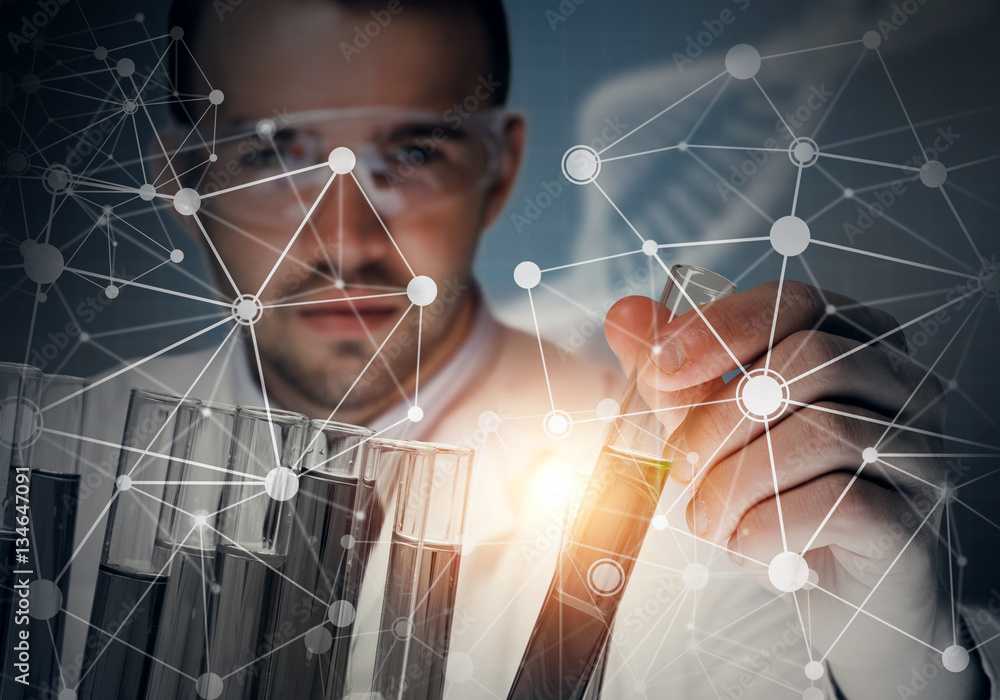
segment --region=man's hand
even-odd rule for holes
[[[658,329],[651,343],[646,340],[656,303],[642,297],[623,298],[607,315],[606,334],[626,373],[639,367],[639,389],[651,407],[699,404],[680,417],[677,411],[661,411],[678,453],[671,474],[693,495],[686,516],[692,532],[729,550],[731,559],[769,587],[768,565],[779,552],[799,552],[818,577],[818,588],[810,594],[813,659],[826,657],[846,698],[889,697],[931,658],[940,666],[940,651],[956,642],[947,582],[940,584],[935,559],[946,497],[944,465],[940,458],[890,457],[875,460],[876,454],[921,455],[941,453],[945,398],[935,376],[909,359],[899,324],[888,314],[801,283],[785,281],[774,323],[778,284],[772,282],[700,308],[708,325],[693,311]],[[931,697],[977,697],[985,680],[975,654],[969,668],[957,675],[941,670],[927,685],[944,693]],[[746,367],[727,385],[719,377],[739,367]],[[699,457],[693,466],[685,457],[691,452]]]

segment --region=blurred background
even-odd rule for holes
[[[821,1],[804,3],[752,0],[683,1],[509,0],[514,70],[511,105],[530,119],[527,159],[511,203],[481,245],[476,271],[493,308],[510,324],[531,327],[525,292],[513,283],[512,270],[523,259],[548,268],[639,250],[639,240],[626,222],[662,245],[768,236],[772,220],[790,214],[797,170],[785,152],[790,138],[774,114],[777,108],[798,136],[811,136],[823,151],[884,163],[919,165],[924,162],[914,129],[929,159],[966,167],[948,172],[943,192],[922,183],[916,172],[827,157],[803,171],[796,212],[809,222],[813,238],[845,249],[815,245],[789,262],[788,275],[886,309],[903,323],[969,291],[967,279],[878,257],[889,256],[987,279],[985,294],[906,330],[916,360],[931,366],[952,338],[956,339],[935,367],[949,393],[949,436],[996,444],[1000,396],[1000,303],[996,283],[1000,194],[1000,85],[1000,6],[990,0]],[[208,325],[204,304],[130,287],[108,300],[101,281],[66,273],[39,291],[24,274],[20,245],[27,239],[49,238],[71,267],[193,294],[204,294],[208,273],[195,245],[161,205],[92,189],[61,197],[59,168],[116,184],[142,184],[140,159],[166,116],[166,83],[160,59],[167,44],[166,2],[2,1],[0,19],[5,35],[0,52],[0,288],[0,360],[31,361],[46,371],[86,375],[159,350]],[[565,352],[610,358],[599,322],[613,302],[627,294],[658,295],[665,276],[641,253],[548,273],[536,295],[542,332]],[[963,597],[983,600],[993,594],[1000,571],[993,557],[1000,518],[998,459],[949,459],[954,484],[976,483],[962,493],[958,545],[968,562],[958,573]],[[602,150],[723,72],[726,52],[740,42],[751,44],[766,58],[757,77],[774,109],[753,82],[719,78],[607,151],[608,158],[686,144],[740,146],[741,150],[679,149],[604,162],[599,181],[620,215],[594,186],[575,186],[563,177],[560,165],[565,150],[580,143]],[[778,277],[782,258],[765,241],[666,248],[664,260],[707,265],[747,288]],[[134,61],[152,119],[124,112],[111,64],[126,56]],[[184,250],[184,265],[162,265],[166,250]],[[219,342],[221,331],[181,348],[186,351]],[[879,34],[878,54],[859,42],[871,30]],[[952,443],[954,452],[975,451]]]

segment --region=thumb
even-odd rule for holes
[[[619,300],[609,311],[604,324],[605,335],[609,345],[616,356],[625,374],[629,375],[636,366],[637,358],[648,355],[648,339],[651,331],[657,305],[654,300],[639,296],[630,296]]]

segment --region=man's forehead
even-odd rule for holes
[[[280,0],[247,0],[221,21],[209,8],[203,16],[195,49],[197,60],[212,88],[222,89],[226,98],[219,111],[219,121],[228,122],[284,112],[365,106],[398,106],[442,112],[474,95],[483,78],[490,77],[485,32],[471,13],[448,14],[407,8],[379,24],[369,12],[347,10],[331,0],[284,1]]]

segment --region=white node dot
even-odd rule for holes
[[[333,641],[333,637],[331,632],[323,626],[317,626],[310,630],[304,635],[303,640],[304,645],[309,652],[316,655],[324,654],[332,648]]]
[[[820,688],[816,687],[810,687],[804,691],[802,696],[803,700],[824,700],[824,693]]]
[[[342,279],[337,279],[334,284],[334,287],[339,290],[342,290],[346,288],[346,284],[344,280]]]
[[[209,161],[215,163],[213,162],[217,162],[219,156],[215,153],[211,153],[208,158]]]
[[[22,90],[28,94],[33,94],[37,93],[41,86],[40,78],[32,73],[27,75],[23,76],[20,85]]]
[[[531,289],[535,287],[540,283],[541,277],[540,267],[533,262],[525,261],[518,264],[514,270],[514,279],[517,285],[524,289]]]
[[[77,700],[77,693],[73,690],[68,688],[60,691],[57,697],[57,700]]]
[[[843,197],[846,199],[851,199],[853,198],[855,193],[853,189],[851,188],[846,188],[843,192]]]
[[[96,47],[93,53],[95,59],[98,60],[103,61],[108,57],[108,51],[104,46]]]
[[[678,150],[682,152],[686,152],[688,149],[688,144],[686,141],[682,141],[678,143]]]
[[[572,427],[572,420],[567,412],[559,410],[554,410],[547,414],[543,420],[543,428],[545,433],[552,439],[562,439],[570,434]]]
[[[700,456],[697,452],[689,452],[686,456],[686,460],[690,465],[695,465],[699,462]]]
[[[602,559],[595,562],[588,571],[588,585],[594,593],[601,596],[613,595],[623,588],[625,580],[624,571],[620,564],[610,559]]]
[[[273,119],[262,119],[257,123],[256,128],[258,135],[265,138],[270,138],[276,131],[276,125]]]
[[[804,671],[807,678],[814,681],[823,677],[824,673],[824,665],[818,661],[811,661],[806,664]]]
[[[182,215],[187,216],[193,215],[200,209],[201,203],[201,196],[194,189],[188,188],[183,188],[177,192],[173,200],[173,205],[176,211]]]
[[[408,418],[411,422],[416,423],[420,422],[424,417],[424,413],[423,409],[417,406],[413,406],[408,409],[407,414]]]
[[[768,576],[771,583],[777,590],[784,592],[791,592],[799,590],[804,586],[808,578],[809,568],[805,558],[795,552],[783,552],[773,558],[768,568]]]
[[[151,184],[146,183],[139,187],[139,196],[141,200],[146,201],[152,201],[156,195],[156,191],[155,187]]]
[[[919,176],[922,183],[929,188],[939,188],[944,184],[947,178],[947,170],[943,163],[933,160],[925,163],[921,166]]]
[[[816,163],[819,157],[819,148],[815,141],[810,138],[803,137],[795,140],[789,148],[789,156],[793,164],[799,167],[808,167]]]
[[[354,622],[356,615],[356,608],[352,603],[346,600],[338,600],[331,604],[328,610],[328,618],[333,625],[340,628],[346,627],[350,625]]]
[[[120,76],[125,77],[131,76],[135,70],[135,62],[128,58],[121,58],[116,65],[116,70]]]
[[[351,534],[347,534],[342,536],[340,542],[342,549],[349,550],[353,548],[356,544],[356,540]]]
[[[211,104],[216,105],[221,104],[224,100],[224,92],[218,89],[213,89],[209,94],[209,100]]]
[[[265,490],[270,497],[274,500],[283,502],[289,500],[295,496],[299,487],[298,477],[293,470],[286,467],[277,467],[269,471],[265,478]]]
[[[254,325],[263,315],[263,306],[258,298],[248,295],[244,295],[237,299],[232,306],[232,311],[237,322],[242,325]]]
[[[682,580],[687,588],[693,590],[700,590],[706,587],[710,576],[708,568],[702,564],[696,562],[687,565],[682,572]]]
[[[141,12],[135,14],[134,18],[136,22],[142,24],[145,20],[145,14]]]
[[[182,39],[184,35],[184,30],[181,26],[176,26],[170,29],[169,35],[174,41]]]
[[[450,682],[458,684],[466,682],[473,677],[474,665],[469,655],[463,652],[453,652],[448,655],[446,671],[446,677]]]
[[[600,401],[596,408],[596,414],[598,418],[605,422],[610,422],[619,416],[620,412],[620,405],[615,399],[607,398]]]
[[[877,31],[871,30],[864,33],[862,40],[863,45],[866,49],[873,50],[879,47],[882,41],[882,35]]]
[[[30,245],[21,245],[21,252],[24,257],[24,272],[29,279],[40,284],[49,284],[56,281],[62,274],[65,267],[63,255],[54,245],[44,243],[40,244]]]
[[[656,514],[652,519],[652,527],[656,530],[661,531],[665,530],[668,526],[668,518],[663,514]]]
[[[194,516],[193,520],[196,527],[203,528],[208,524],[208,516],[204,514],[199,514]]]
[[[655,256],[658,251],[658,245],[656,241],[650,239],[643,242],[642,247],[642,252],[646,255],[650,257]]]
[[[90,340],[90,334],[86,332],[81,332],[79,336],[79,342],[84,343],[89,342]]]
[[[493,411],[484,411],[478,418],[478,424],[481,429],[486,432],[496,432],[500,426],[501,420],[498,414]]]
[[[132,99],[126,99],[123,103],[123,111],[128,114],[133,114],[138,110],[138,105],[136,101]]]
[[[48,300],[47,294],[43,292],[39,292],[36,296],[37,301],[40,303],[44,303]]]
[[[328,160],[328,165],[335,174],[343,175],[352,172],[356,165],[356,157],[353,151],[346,147],[337,147],[331,151]]]
[[[805,251],[809,244],[811,239],[810,229],[805,221],[795,216],[784,216],[775,221],[770,230],[770,242],[775,251],[781,255],[791,257],[796,256]]]
[[[48,620],[54,617],[60,611],[63,601],[62,591],[52,580],[39,579],[30,583],[29,587],[30,617],[39,620]]]
[[[878,451],[874,447],[869,447],[864,449],[862,453],[862,457],[865,463],[869,464],[873,463],[877,461],[879,457]]]
[[[204,673],[197,679],[195,689],[199,697],[205,700],[215,700],[222,695],[224,687],[221,677],[214,673]]]
[[[105,287],[104,292],[108,299],[114,299],[118,297],[119,293],[119,289],[115,284],[110,284]]]
[[[416,276],[408,284],[406,293],[411,303],[417,306],[422,307],[427,306],[434,302],[437,297],[437,286],[434,280],[426,276]]]
[[[951,645],[945,649],[942,658],[943,666],[949,671],[955,673],[961,672],[968,667],[970,659],[969,652],[963,647],[959,645]]]
[[[979,270],[978,275],[982,291],[989,296],[1000,296],[1000,270],[998,270],[994,263],[983,267]]]
[[[127,475],[120,475],[116,480],[116,485],[119,490],[123,492],[130,490],[132,483],[132,479]]]
[[[170,254],[170,260],[174,263],[181,263],[184,259],[184,252],[179,249],[173,249]]]
[[[474,539],[467,534],[463,534],[460,538],[460,552],[462,556],[468,555],[476,549],[477,545]]]
[[[727,53],[725,59],[725,67],[732,77],[739,80],[747,80],[753,78],[761,68],[761,58],[759,53],[754,47],[747,44],[739,44],[732,47]]]
[[[567,180],[573,184],[584,185],[594,181],[600,172],[601,168],[601,160],[597,152],[589,146],[583,145],[578,145],[567,150],[562,159],[562,171]]]
[[[837,312],[837,307],[831,304],[828,304],[825,308],[825,313],[828,315],[835,315]]]
[[[758,374],[743,380],[739,397],[742,407],[753,417],[760,419],[768,418],[782,410],[785,404],[785,400],[781,386],[778,380],[770,374]]]

